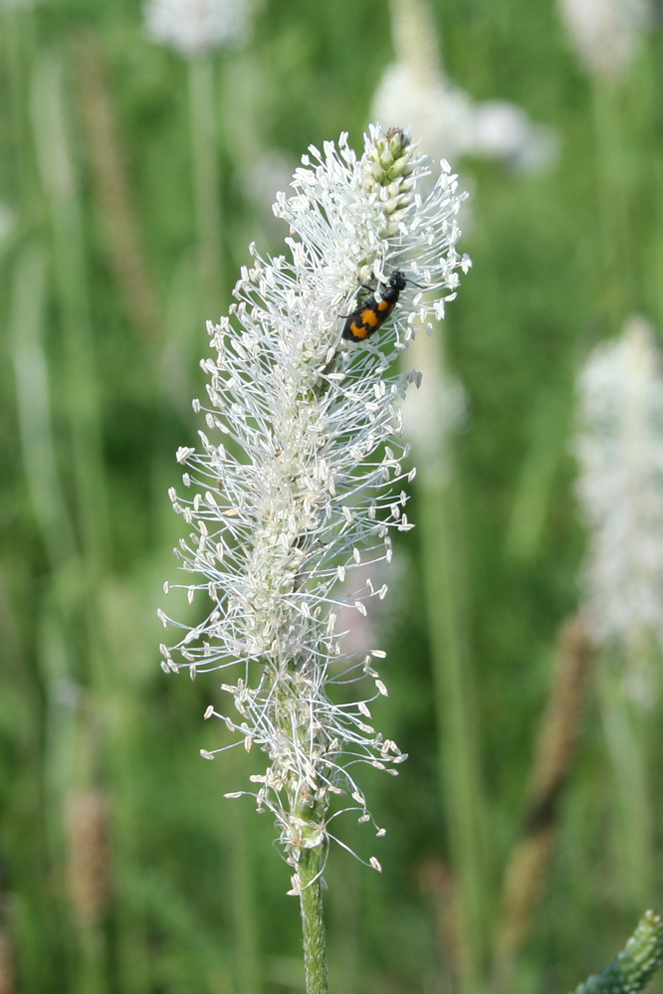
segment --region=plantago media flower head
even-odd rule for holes
[[[349,573],[392,559],[391,532],[409,530],[403,481],[414,474],[403,469],[399,397],[416,374],[397,375],[393,360],[407,345],[416,316],[442,315],[445,301],[455,297],[459,269],[470,264],[455,251],[460,232],[455,219],[464,197],[445,162],[437,182],[428,184],[428,170],[402,131],[371,128],[361,159],[349,148],[346,134],[303,157],[290,197],[280,194],[273,210],[291,226],[286,255],[263,259],[252,246],[253,265],[242,270],[230,316],[208,327],[215,356],[201,362],[210,379],[207,403],[194,402],[195,411],[204,411],[210,434],[200,431],[201,449],[181,448],[176,455],[185,470],[183,496],[171,491],[173,506],[193,530],[175,551],[190,579],[183,589],[208,605],[203,622],[190,628],[159,613],[165,626],[178,628],[182,637],[172,649],[162,645],[164,671],[238,670],[237,680],[222,686],[234,699],[235,716],[206,712],[222,719],[247,747],[258,746],[270,759],[265,773],[254,777],[258,807],[273,811],[288,858],[296,865],[300,848],[319,846],[331,837],[329,809],[332,795],[347,795],[361,822],[371,820],[354,770],[363,762],[393,773],[403,757],[396,745],[373,729],[369,704],[387,691],[375,668],[386,652],[374,647],[358,664],[344,648],[336,617],[344,603],[338,590]],[[410,282],[402,292],[391,322],[365,343],[345,343],[340,335],[367,282],[375,294],[397,270],[444,297],[428,304]],[[367,578],[351,604],[361,616],[388,591]],[[373,686],[367,697],[348,703],[334,686],[356,679]]]
[[[663,646],[663,377],[651,327],[643,318],[631,318],[620,337],[595,347],[579,378],[579,429],[575,445],[580,467],[578,492],[589,528],[589,549],[585,576],[587,607],[593,636],[600,645],[615,641],[627,647],[637,645],[645,632],[654,636]]]
[[[606,77],[618,77],[626,72],[638,51],[642,34],[651,22],[651,10],[649,0],[559,0],[560,13],[571,40],[588,72]]]
[[[217,48],[235,44],[245,40],[249,32],[249,19],[248,0],[147,0],[145,7],[145,17],[147,32],[155,42],[169,45],[187,57],[192,57]]]

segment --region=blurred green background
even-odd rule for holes
[[[220,681],[166,678],[158,666],[160,586],[175,573],[171,551],[182,533],[165,491],[179,482],[174,450],[195,442],[198,423],[189,402],[204,389],[198,362],[208,349],[204,320],[226,311],[250,241],[277,253],[283,234],[268,207],[307,147],[347,132],[359,151],[381,74],[394,57],[390,7],[380,0],[265,0],[254,7],[245,41],[189,58],[148,38],[139,0],[47,0],[35,6],[0,4],[0,460],[0,992],[8,994],[255,994],[303,989],[298,909],[267,818],[256,817],[249,800],[223,801],[224,791],[242,789],[251,764],[233,752],[211,764],[200,761],[199,748],[213,748],[219,732],[201,721]],[[331,982],[336,994],[509,990],[563,992],[606,965],[647,905],[661,901],[660,705],[649,710],[642,743],[653,832],[648,875],[632,886],[628,818],[621,823],[592,664],[578,721],[579,747],[545,816],[546,853],[520,886],[541,896],[522,899],[520,939],[504,940],[503,876],[519,839],[528,838],[527,790],[564,622],[577,611],[585,539],[572,489],[577,468],[570,453],[575,377],[588,349],[638,311],[663,328],[663,43],[656,16],[627,72],[612,80],[583,72],[552,0],[431,0],[430,10],[449,78],[476,100],[510,100],[555,133],[559,156],[539,171],[517,171],[502,160],[469,155],[451,164],[471,186],[472,221],[460,244],[475,262],[444,322],[445,363],[465,390],[467,414],[448,451],[449,480],[415,485],[410,518],[422,526],[397,538],[395,577],[379,623],[390,695],[376,711],[377,726],[411,755],[398,780],[368,775],[368,802],[388,834],[379,851],[381,877],[339,849],[332,851],[326,878]],[[365,839],[349,826],[343,839],[364,854]]]

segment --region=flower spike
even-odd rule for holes
[[[345,650],[336,618],[344,605],[365,616],[387,588],[366,578],[371,568],[392,558],[392,532],[410,530],[401,483],[412,473],[401,465],[406,454],[399,401],[415,374],[396,373],[393,362],[411,339],[415,317],[426,323],[435,312],[434,292],[452,300],[459,282],[457,270],[471,264],[455,250],[460,232],[455,218],[464,198],[446,162],[434,184],[406,132],[371,129],[361,158],[350,149],[346,136],[304,156],[289,197],[280,194],[273,210],[290,225],[286,255],[263,259],[252,245],[253,265],[242,270],[230,316],[208,327],[215,355],[200,364],[209,376],[207,401],[193,404],[207,419],[198,450],[181,447],[176,456],[184,471],[182,492],[170,491],[172,505],[191,529],[176,551],[187,580],[179,585],[193,605],[208,605],[200,622],[190,627],[159,614],[165,626],[177,628],[180,640],[164,651],[164,671],[236,671],[237,679],[222,686],[233,698],[234,714],[205,713],[221,719],[247,749],[257,747],[269,757],[264,774],[253,776],[258,808],[273,812],[287,858],[297,869],[302,851],[328,845],[331,801],[339,794],[354,799],[348,810],[366,816],[366,800],[355,778],[358,763],[392,771],[405,758],[395,744],[373,729],[369,705],[387,692],[373,665],[385,654],[377,648],[363,662]],[[343,342],[344,317],[357,307],[367,283],[378,292],[396,270],[428,288],[426,299],[407,281],[391,314],[369,342]],[[343,684],[361,680],[358,700],[348,702]]]

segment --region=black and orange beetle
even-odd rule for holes
[[[342,338],[354,342],[364,341],[380,328],[392,312],[408,280],[400,270],[396,270],[392,274],[381,292],[379,302],[373,294],[353,312],[347,317],[342,334]]]

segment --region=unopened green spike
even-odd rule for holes
[[[576,988],[575,994],[636,994],[645,988],[663,961],[663,923],[659,914],[651,910],[646,912],[625,947],[611,964],[600,974],[591,976]]]

